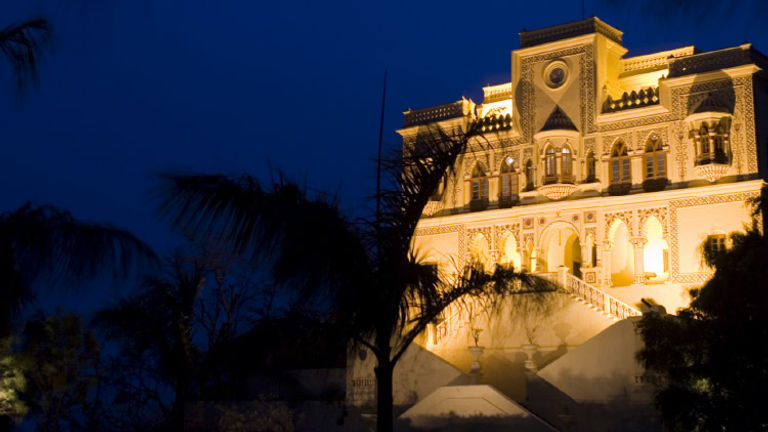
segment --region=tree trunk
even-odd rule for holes
[[[386,354],[378,358],[378,364],[375,369],[375,373],[377,382],[377,425],[376,432],[393,432],[393,365],[389,357],[389,351]]]
[[[185,413],[185,405],[187,397],[187,379],[177,378],[175,389],[175,397],[173,405],[173,412],[172,427],[174,431],[179,432],[184,431]]]

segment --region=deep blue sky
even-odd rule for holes
[[[385,145],[399,145],[394,130],[402,124],[402,110],[454,101],[464,95],[480,102],[481,86],[509,80],[511,50],[519,46],[518,32],[582,18],[579,1],[406,1],[331,1],[259,2],[251,0],[6,0],[0,3],[0,26],[40,14],[52,19],[56,37],[42,59],[39,87],[17,95],[7,61],[0,60],[0,211],[13,209],[27,200],[64,206],[81,219],[107,222],[129,229],[164,252],[172,246],[166,225],[154,216],[150,193],[158,171],[249,173],[265,178],[271,165],[327,191],[339,192],[347,209],[359,213],[374,184],[372,157],[376,149],[383,70],[389,68]],[[698,9],[666,12],[656,9],[661,2],[640,2],[633,6],[598,0],[586,0],[586,11],[624,31],[624,45],[635,55],[692,44],[706,51],[751,41],[760,49],[768,51],[768,35],[757,23],[768,17],[765,10],[753,12],[759,1],[741,3],[729,11],[705,9],[710,2],[697,2]]]

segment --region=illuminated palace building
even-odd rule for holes
[[[406,111],[404,127],[399,130],[405,147],[433,128],[477,130],[451,176],[426,208],[415,234],[414,249],[420,257],[439,266],[441,272],[450,272],[471,262],[508,264],[560,282],[568,293],[546,312],[528,313],[510,307],[494,316],[479,309],[474,315],[465,308],[448,311],[419,341],[421,361],[404,359],[396,375],[396,402],[415,411],[428,409],[416,403],[436,393],[458,391],[450,382],[480,365],[482,382],[530,414],[547,417],[532,409],[534,384],[543,381],[575,402],[605,402],[619,398],[634,400],[643,388],[642,375],[633,358],[639,343],[634,332],[619,329],[642,311],[642,298],[671,312],[690,303],[689,290],[702,285],[712,274],[702,263],[701,247],[728,248],[728,233],[742,230],[752,219],[746,200],[758,196],[766,171],[767,125],[761,117],[768,101],[763,71],[768,61],[749,44],[704,53],[691,46],[640,56],[627,56],[620,31],[595,18],[520,33],[520,48],[512,51],[510,82],[485,87],[482,104],[466,99],[433,107]],[[348,383],[353,399],[364,394],[360,380]],[[432,388],[416,375],[429,371]],[[556,413],[548,422],[554,424],[564,416]],[[468,352],[475,344],[485,349]]]

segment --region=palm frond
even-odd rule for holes
[[[187,233],[191,233],[215,240],[226,252],[257,262],[266,259],[272,266],[273,273],[279,282],[291,282],[293,287],[299,287],[304,296],[333,285],[358,286],[368,273],[369,263],[368,253],[355,226],[342,215],[336,204],[322,197],[310,199],[302,189],[290,182],[273,183],[271,190],[266,190],[252,177],[245,175],[238,178],[216,175],[164,175],[162,181],[163,199],[158,209],[160,214],[169,219],[174,226]]]
[[[68,212],[49,206],[34,206],[28,203],[16,210],[0,214],[0,273],[3,285],[0,296],[0,331],[6,331],[13,317],[32,296],[32,284],[45,282],[47,287],[68,286],[110,273],[115,277],[125,277],[134,270],[151,266],[155,261],[155,255],[150,247],[127,231],[107,226],[82,222],[75,219]]]
[[[38,79],[38,62],[37,57],[45,42],[50,38],[52,31],[50,22],[42,18],[34,18],[23,22],[12,24],[0,30],[0,50],[10,63],[14,70],[18,88],[23,89],[30,78],[36,84]]]
[[[439,127],[427,128],[417,135],[416,140],[390,156],[383,164],[385,170],[389,175],[392,186],[380,192],[378,199],[382,202],[382,211],[378,219],[379,243],[386,252],[382,255],[404,262],[410,252],[411,241],[416,227],[431,196],[447,176],[451,175],[461,154],[466,151],[469,141],[474,135],[475,126],[470,125],[467,130],[457,128],[446,131]]]
[[[46,277],[52,282],[75,283],[111,272],[113,277],[122,277],[143,266],[154,264],[157,260],[154,251],[145,243],[127,231],[110,226],[83,222],[76,219],[68,212],[52,206],[37,206],[27,203],[17,210],[0,214],[0,243],[10,248],[15,266],[24,280],[30,282]]]

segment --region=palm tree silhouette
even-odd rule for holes
[[[24,304],[33,298],[33,285],[45,282],[53,286],[71,285],[93,278],[110,274],[114,277],[123,277],[142,266],[153,264],[156,258],[150,247],[127,231],[109,226],[78,221],[68,212],[52,206],[37,206],[27,203],[16,210],[0,214],[0,276],[4,287],[0,292],[0,334],[6,334],[11,330],[12,319],[20,310]]]
[[[23,22],[11,24],[0,30],[0,51],[11,64],[14,70],[18,89],[22,90],[30,79],[36,84],[38,76],[37,65],[37,57],[44,43],[50,38],[52,31],[49,20],[41,18],[34,18]]]
[[[446,176],[450,175],[475,132],[471,124],[466,132],[459,128],[448,131],[438,128],[425,129],[416,142],[407,145],[386,160],[384,169],[389,175],[389,186],[376,193],[380,211],[367,221],[353,222],[342,214],[336,202],[323,196],[311,198],[297,185],[280,180],[266,190],[250,176],[235,178],[218,175],[169,175],[164,177],[165,193],[159,209],[176,226],[188,232],[211,237],[228,246],[230,252],[258,262],[265,259],[270,263],[277,281],[306,295],[314,294],[334,305],[336,323],[348,328],[350,338],[369,349],[377,359],[377,432],[391,431],[393,427],[392,370],[411,342],[451,304],[468,296],[489,298],[521,293],[537,293],[550,290],[552,286],[541,280],[499,265],[490,273],[474,264],[443,278],[435,268],[420,261],[412,249],[412,238],[425,206]]]

